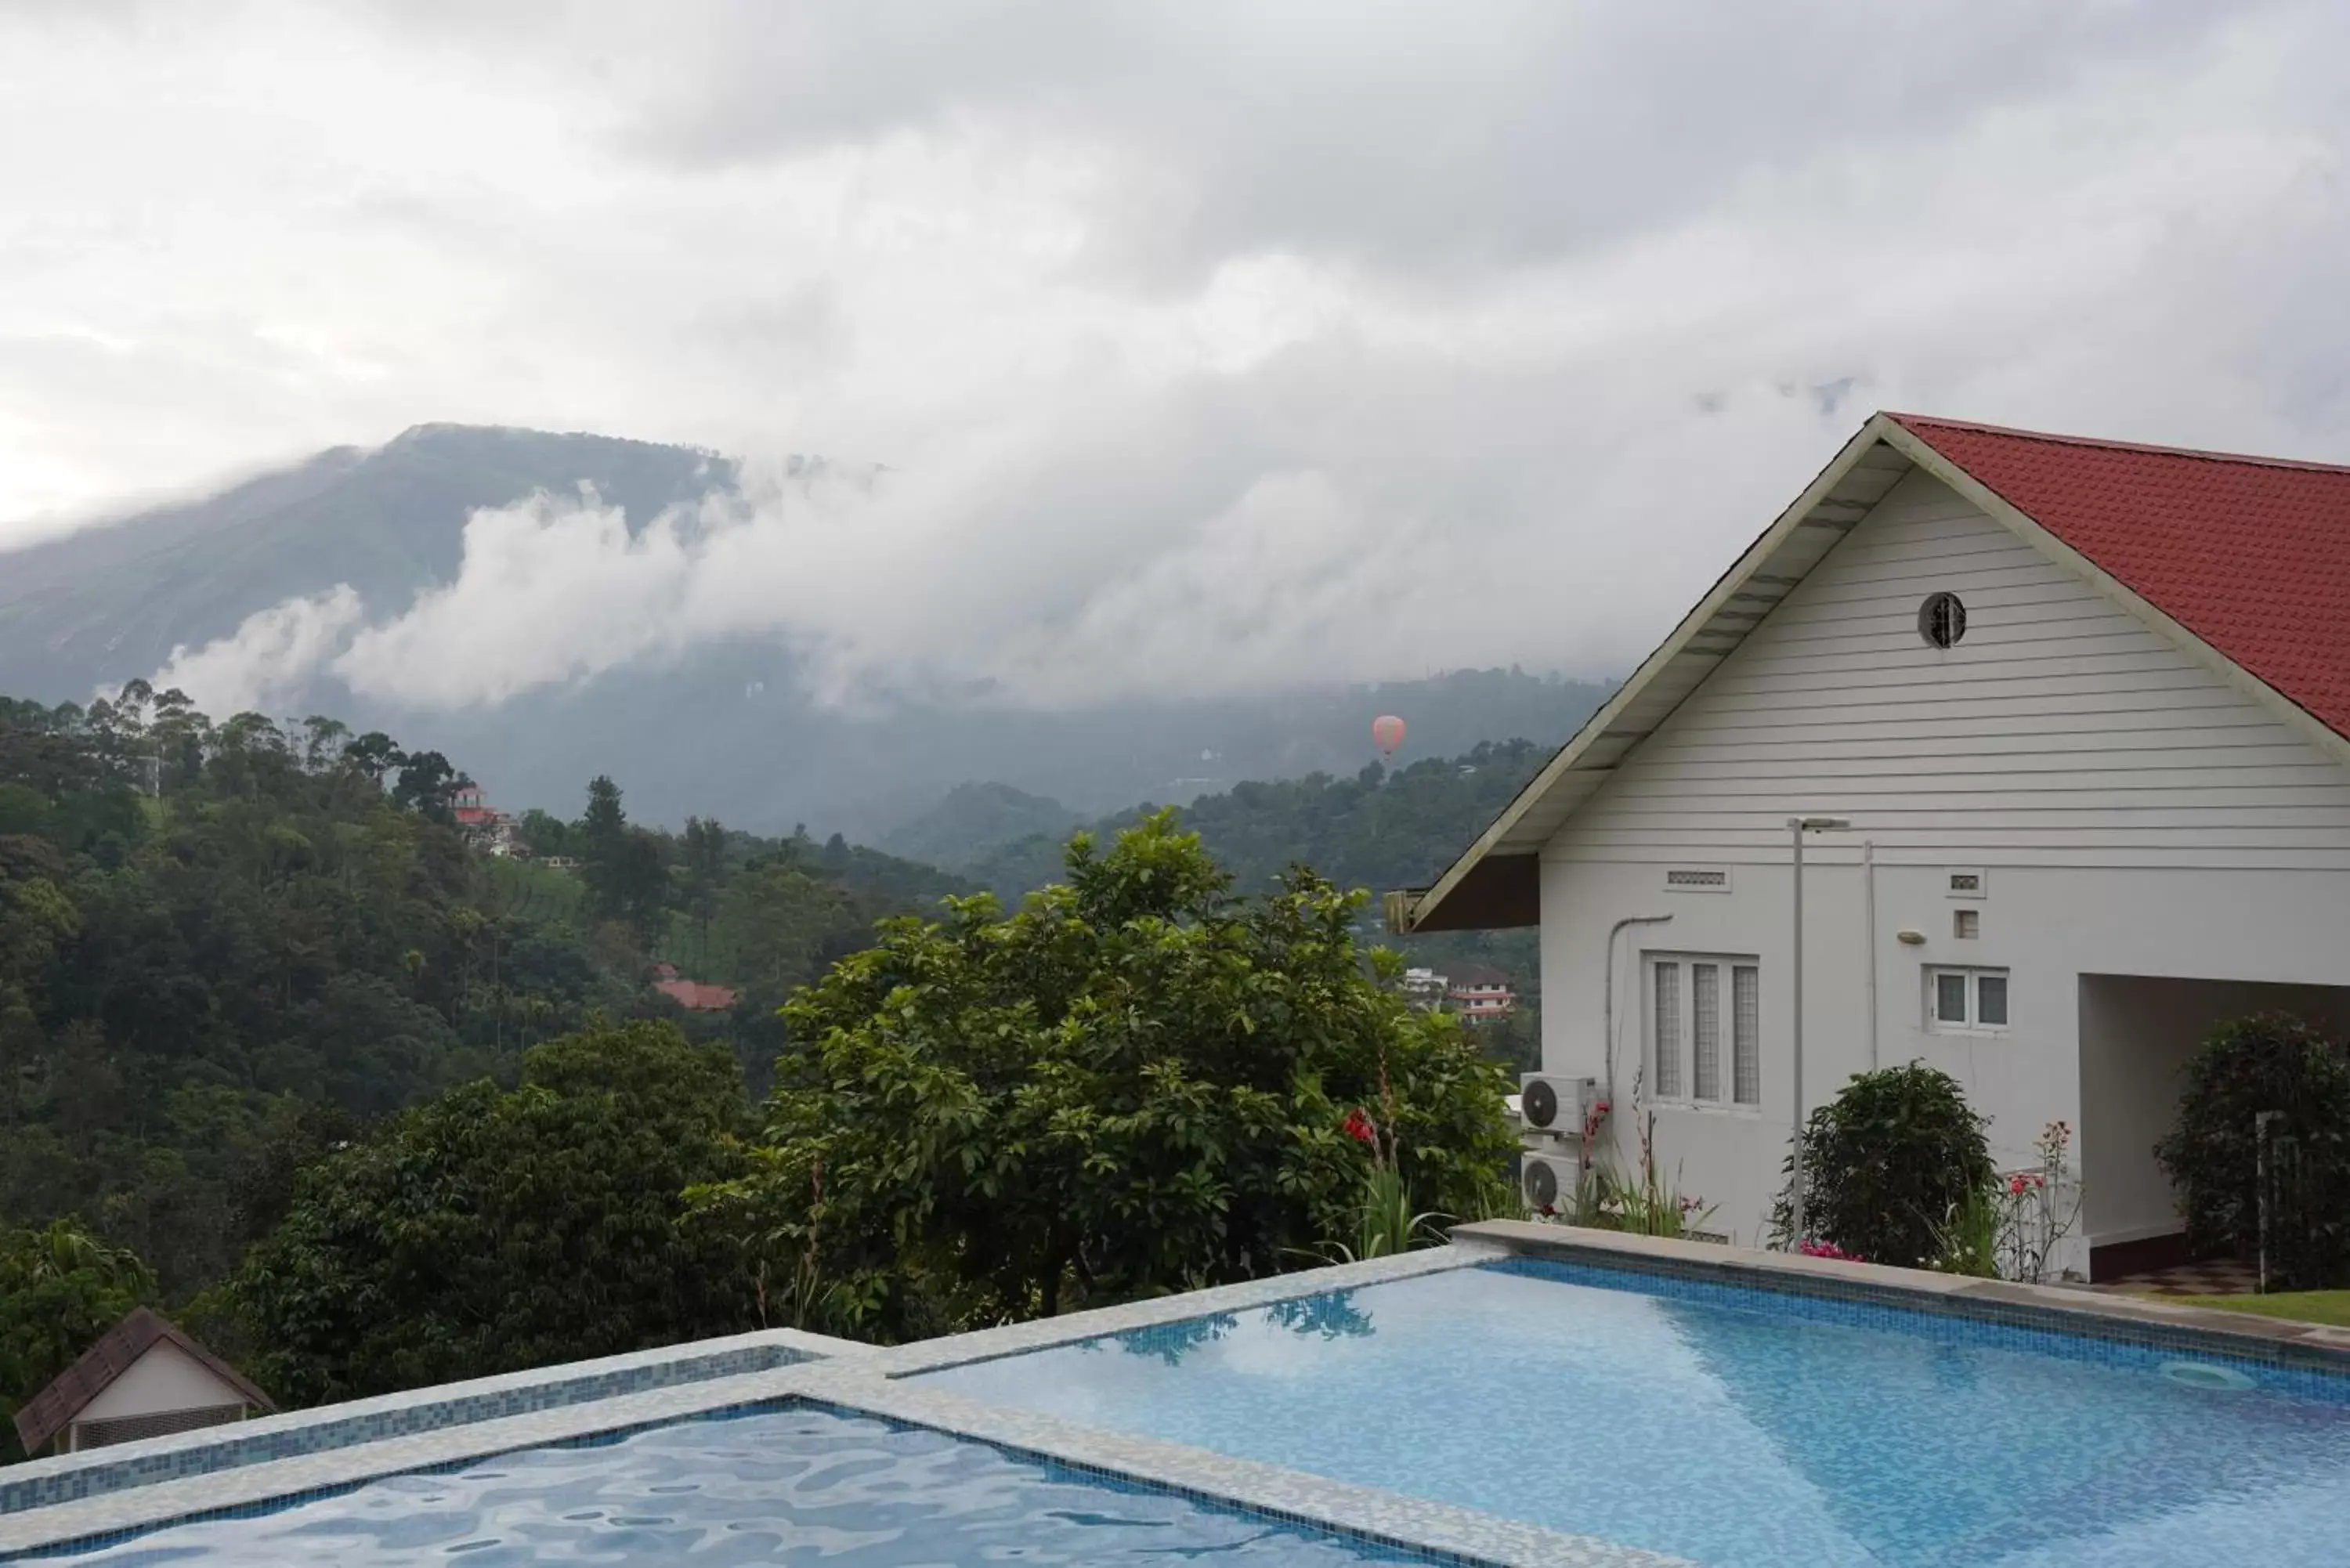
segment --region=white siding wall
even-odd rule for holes
[[[1608,927],[1622,916],[1673,914],[1670,925],[1631,928],[1616,944],[1617,1158],[1633,1158],[1632,1080],[1642,1061],[1642,950],[1760,955],[1763,1104],[1754,1110],[1659,1109],[1656,1148],[1669,1177],[1721,1206],[1715,1227],[1756,1241],[1766,1220],[1793,1113],[1787,816],[1804,813],[1849,816],[1854,832],[1812,842],[1806,889],[1806,1105],[1821,1104],[1855,1071],[1920,1058],[1954,1074],[1987,1116],[2002,1163],[2022,1165],[2042,1124],[2062,1116],[2080,1130],[2084,1164],[2094,1170],[2099,1119],[2081,1100],[2079,975],[2155,975],[2334,985],[2350,981],[2350,773],[1936,483],[1916,475],[1898,487],[1570,821],[1544,851],[1542,886],[1544,1063],[1551,1072],[1606,1074],[1602,1002]],[[2008,968],[2012,1028],[1983,1039],[1930,1033],[1924,1015],[1923,971],[1933,964]],[[1970,612],[1968,636],[1948,653],[1927,647],[1914,627],[1918,601],[1938,587],[1960,592]],[[1961,867],[1987,872],[1979,938],[1957,939],[1947,872]],[[1729,894],[1666,891],[1669,866],[1728,866]],[[1876,848],[1877,922],[1864,919],[1862,840]],[[2164,1198],[2139,1193],[2106,1210],[2138,1217]]]
[[[1838,815],[1866,826],[1881,857],[1911,863],[2350,868],[2350,773],[2106,598],[1931,478],[1913,473],[1746,640],[1565,826],[1546,854],[1553,859],[1777,861],[1790,814]],[[1967,636],[1950,651],[1928,646],[1915,628],[1919,602],[1937,588],[1958,592],[1969,611]]]

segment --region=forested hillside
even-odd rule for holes
[[[1506,974],[1525,1002],[1521,1015],[1489,1037],[1496,1055],[1531,1065],[1538,1037],[1539,979],[1535,932],[1529,930],[1452,933],[1399,939],[1378,927],[1378,896],[1391,889],[1429,884],[1497,815],[1551,754],[1551,747],[1519,740],[1482,743],[1457,757],[1426,759],[1392,771],[1375,762],[1348,778],[1319,774],[1276,782],[1242,784],[1226,793],[1201,796],[1182,810],[1181,819],[1247,893],[1264,893],[1292,864],[1305,863],[1340,888],[1369,890],[1361,936],[1402,951],[1409,961],[1443,970],[1471,964],[1493,967]],[[1040,834],[963,855],[941,844],[939,856],[1009,902],[1059,876],[1062,834]],[[1101,819],[1090,828],[1104,842],[1151,813],[1147,804]]]
[[[759,838],[698,817],[675,835],[632,824],[609,776],[587,784],[581,814],[485,820],[462,766],[322,717],[284,726],[249,712],[215,723],[182,696],[137,684],[87,709],[0,701],[0,1417],[137,1300],[179,1311],[294,1400],[338,1398],[788,1320],[884,1337],[999,1320],[1210,1272],[1239,1278],[1352,1225],[1362,1150],[1336,1125],[1395,1073],[1419,1203],[1479,1212],[1499,1189],[1498,1069],[1527,1051],[1530,1018],[1473,1030],[1416,1014],[1357,950],[1375,912],[1309,874],[1274,885],[1293,861],[1327,864],[1344,883],[1382,887],[1425,877],[1510,794],[1541,753],[1523,742],[1388,773],[1243,786],[1191,812],[1232,873],[1167,815],[1076,850],[1045,834],[984,863],[1015,912],[939,901],[983,884],[833,837]],[[1036,1199],[1035,1214],[1100,1211],[1074,1242],[1053,1220],[1019,1279],[964,1277],[974,1235],[1002,1223],[1002,1196],[958,1195],[972,1139],[1001,1135],[992,1173],[1079,1126],[1010,1090],[985,1134],[957,1108],[918,1139],[936,1168],[903,1167],[904,1109],[868,1079],[978,1050],[989,1085],[1030,1073],[1104,1099],[1103,1127],[1158,1127],[1135,1106],[1194,1089],[1160,1073],[1171,1040],[1213,1084],[1277,1080],[1299,1098],[1283,1137],[1318,1151],[1314,1201],[1253,1218],[1263,1246],[1209,1247],[1261,1178],[1228,1169],[1243,1139],[1142,1141],[1118,1157],[1133,1194],[1082,1189]],[[1131,1200],[1158,1212],[1207,1200],[1210,1224],[1177,1250],[1126,1255],[1133,1236],[1103,1218]],[[1438,963],[1476,954],[1532,984],[1531,940],[1509,932],[1415,948]],[[1309,1057],[1337,1030],[1350,1039],[1340,1080],[1269,1064],[1284,1029]],[[1260,971],[1313,992],[1313,1020],[1241,979]],[[823,1250],[800,1168],[820,1162]],[[935,1217],[919,1238],[895,1221],[910,1201]],[[1181,940],[1135,916],[1154,911],[1191,923]],[[1072,1050],[1091,1065],[1076,1076],[1048,1059]]]
[[[135,1250],[174,1299],[219,1277],[284,1209],[296,1168],[383,1115],[472,1079],[513,1080],[525,1048],[606,1016],[679,1016],[679,1006],[648,984],[661,957],[691,977],[737,985],[735,1005],[682,1018],[695,1038],[725,1042],[761,1083],[781,1038],[773,1013],[789,990],[868,940],[877,916],[925,908],[962,882],[839,841],[761,840],[698,820],[678,836],[629,824],[618,786],[598,778],[577,823],[536,813],[528,829],[579,864],[570,871],[481,854],[456,826],[450,802],[463,774],[449,759],[317,718],[288,730],[249,713],[215,724],[177,695],[132,686],[119,702],[79,708],[0,701],[0,1230],[78,1212],[110,1242]]]

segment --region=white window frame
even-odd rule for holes
[[[1751,1116],[1761,1113],[1760,960],[1752,954],[1701,953],[1667,950],[1641,953],[1642,1046],[1648,1097],[1662,1106]],[[1711,1019],[1713,1049],[1707,1085],[1714,1093],[1700,1096],[1699,1041],[1701,990],[1697,971],[1712,967]],[[1737,1005],[1740,971],[1750,971],[1754,1004],[1745,1018]],[[1659,1041],[1659,1021],[1672,1023],[1672,1041]],[[1752,1065],[1750,1074],[1739,1073],[1742,1044]],[[1673,991],[1668,1007],[1661,975],[1669,975]],[[1748,1038],[1740,1041],[1740,1022],[1749,1024]],[[1752,1099],[1740,1099],[1741,1090],[1752,1090]]]
[[[2004,1036],[2012,1032],[2014,990],[2009,969],[2002,966],[1934,965],[1924,966],[1922,991],[1924,1025],[1928,1033],[1975,1036]],[[2005,1020],[1998,1023],[1981,1023],[1981,984],[1986,977],[2002,981],[2006,994]],[[1960,978],[1964,981],[1965,1016],[1962,1020],[1944,1019],[1939,1007],[1939,981],[1945,977]]]

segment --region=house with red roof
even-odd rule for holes
[[[1482,1023],[1507,1016],[1514,1011],[1516,997],[1505,972],[1488,966],[1457,966],[1447,978],[1445,995],[1450,1007],[1466,1023]]]
[[[2350,1037],[2350,468],[2064,437],[1885,412],[1875,416],[1728,569],[1617,692],[1430,886],[1389,895],[1389,924],[1405,932],[1539,926],[1544,1069],[1619,1108],[1601,1137],[1629,1145],[1635,1107],[1653,1112],[1659,1166],[1717,1208],[1715,1228],[1748,1245],[1764,1241],[1793,1125],[1857,1071],[1921,1060],[1953,1074],[1983,1115],[2002,1168],[2025,1167],[2046,1123],[2075,1128],[2083,1210],[2068,1267],[2104,1279],[2174,1259],[2182,1226],[2152,1147],[2176,1119],[2179,1067],[2216,1022],[2277,1009]]]

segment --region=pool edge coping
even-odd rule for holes
[[[1490,1220],[1457,1227],[1454,1237],[1529,1257],[1546,1257],[1618,1268],[1668,1265],[1665,1270],[1796,1293],[1861,1298],[1933,1314],[2032,1324],[2092,1338],[2190,1342],[2218,1353],[2350,1375],[2350,1331],[2287,1319],[2098,1292],[2078,1285],[2040,1285],[1535,1221]]]
[[[700,1379],[164,1480],[0,1515],[0,1562],[22,1553],[85,1549],[223,1511],[328,1494],[380,1479],[491,1459],[501,1454],[796,1400],[861,1413],[1363,1542],[1468,1565],[1657,1568],[1676,1561],[1635,1546],[1561,1532],[1495,1514],[978,1401],[908,1381],[923,1373],[1294,1300],[1521,1257],[1558,1259],[1668,1276],[1707,1278],[1802,1294],[1863,1299],[1927,1314],[2033,1323],[2090,1337],[2180,1340],[2254,1360],[2286,1359],[2350,1374],[2350,1331],[2170,1303],[1555,1225],[1506,1220],[1460,1226],[1449,1246],[1138,1302],[889,1348],[779,1330],[394,1395],[274,1418],[333,1420],[367,1407],[443,1403],[458,1389],[567,1382],[598,1366],[709,1355],[716,1346],[773,1338],[802,1351],[806,1359],[768,1369]],[[207,1433],[153,1439],[151,1447],[203,1447]],[[33,1463],[67,1468],[85,1455]]]
[[[0,1494],[84,1475],[110,1478],[100,1490],[0,1510],[0,1524],[31,1513],[178,1480],[332,1452],[435,1430],[452,1430],[568,1404],[584,1404],[826,1359],[870,1355],[873,1346],[790,1328],[770,1328],[289,1410],[68,1454],[47,1456],[0,1467]],[[631,1373],[677,1371],[681,1375],[638,1388],[546,1401],[530,1408],[469,1417],[412,1432],[383,1431],[206,1468],[194,1462],[209,1453],[282,1438],[297,1445],[302,1436],[417,1411],[555,1391]],[[762,1351],[778,1353],[773,1366],[729,1371],[692,1372],[691,1366]]]

